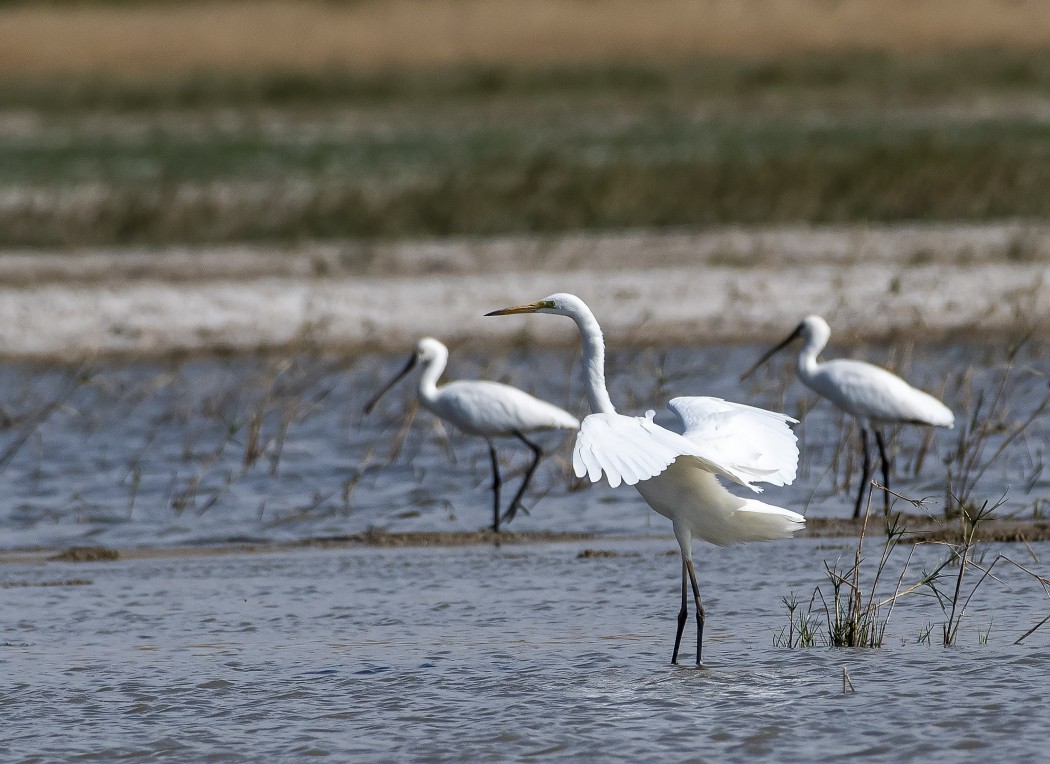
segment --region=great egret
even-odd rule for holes
[[[525,437],[525,433],[554,429],[578,429],[581,423],[567,412],[508,385],[489,381],[456,381],[438,387],[437,383],[447,364],[448,350],[444,344],[434,338],[422,338],[406,365],[366,405],[364,410],[367,415],[382,396],[411,371],[417,363],[423,363],[416,395],[421,404],[435,415],[449,422],[465,433],[483,437],[488,445],[493,475],[493,530],[499,533],[501,521],[510,521],[515,515],[529,482],[543,455],[541,447]],[[504,515],[500,515],[500,489],[502,484],[497,455],[491,439],[502,436],[514,436],[531,449],[533,457],[520,486]]]
[[[772,356],[797,338],[803,338],[804,343],[797,362],[798,376],[804,384],[842,410],[856,418],[860,427],[861,446],[863,453],[863,473],[853,516],[859,517],[865,491],[871,476],[871,465],[868,450],[867,431],[873,429],[880,456],[884,486],[889,489],[889,465],[880,426],[888,424],[911,424],[952,428],[954,424],[954,414],[943,403],[932,396],[911,386],[901,378],[884,369],[865,362],[845,359],[839,359],[818,363],[817,358],[828,342],[831,333],[827,322],[819,316],[812,315],[805,318],[786,339],[765,353],[740,379],[744,380]],[[884,511],[889,512],[889,494],[884,492]]]
[[[494,311],[486,315],[547,313],[572,317],[583,339],[585,384],[592,414],[584,419],[576,440],[572,462],[576,475],[597,482],[604,473],[611,486],[634,485],[653,510],[671,520],[682,558],[682,597],[672,658],[676,664],[688,609],[688,592],[691,585],[696,612],[697,634],[697,665],[701,665],[704,613],[692,557],[692,541],[695,536],[717,545],[788,537],[804,526],[805,518],[795,512],[731,494],[716,479],[721,476],[760,493],[754,482],[788,485],[795,477],[798,455],[797,440],[786,423],[796,421],[784,415],[709,397],[681,397],[671,400],[668,407],[678,416],[685,431],[681,436],[654,423],[652,410],[644,418],[617,414],[605,386],[603,334],[592,312],[578,296],[560,293],[531,304]]]

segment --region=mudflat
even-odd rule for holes
[[[897,338],[921,339],[1046,337],[1050,323],[1050,262],[1043,251],[1045,232],[1040,225],[1015,224],[730,228],[695,233],[645,232],[456,240],[302,245],[297,248],[236,246],[195,249],[10,253],[0,257],[0,355],[28,358],[74,358],[99,355],[140,355],[312,347],[332,350],[405,347],[423,335],[480,343],[570,344],[576,335],[569,322],[483,319],[484,312],[563,291],[578,293],[591,304],[609,336],[617,343],[763,341],[781,336],[809,312],[825,315],[842,341]]]

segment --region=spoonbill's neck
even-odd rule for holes
[[[818,363],[817,359],[820,353],[826,346],[828,338],[816,335],[807,337],[798,357],[797,370],[800,379],[804,381],[811,379],[818,369]]]
[[[436,400],[438,393],[437,383],[446,367],[447,363],[447,351],[443,353],[429,358],[424,361],[418,388],[418,395],[423,404],[431,404]]]
[[[605,352],[604,339],[598,322],[588,307],[581,300],[578,305],[574,305],[565,313],[577,324],[583,343],[584,358],[583,363],[583,373],[589,404],[593,413],[617,413],[608,395],[605,378]]]

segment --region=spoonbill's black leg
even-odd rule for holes
[[[526,472],[519,488],[502,519],[503,521],[508,522],[513,519],[520,505],[521,500],[534,473],[543,455],[542,449],[537,445],[529,440],[519,431],[514,431],[514,435],[526,445],[528,446],[533,453],[533,459]]]
[[[871,469],[868,447],[867,430],[862,428],[860,432],[863,457],[863,466],[859,490],[857,495],[853,517],[855,519],[860,517],[865,491],[869,485]]]
[[[688,560],[686,564],[692,588],[696,611],[697,633],[697,642],[696,663],[698,666],[702,665],[702,646],[705,617],[705,613],[700,595],[699,589],[694,567],[692,561]]]
[[[489,448],[493,477],[494,513],[493,532],[500,533],[500,496],[501,480],[497,455],[491,440],[488,444]]]
[[[874,429],[875,437],[879,450],[882,467],[883,484],[887,490],[883,490],[884,500],[884,514],[888,516],[890,507],[889,489],[890,485],[890,464],[881,433],[878,429]]]
[[[687,619],[688,586],[687,581],[687,562],[683,557],[682,564],[682,585],[681,608],[678,615],[677,622],[677,629],[672,658],[672,664],[676,664],[685,623]]]

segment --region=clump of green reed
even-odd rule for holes
[[[775,647],[804,648],[816,646],[821,635],[821,631],[819,621],[812,611],[812,600],[808,609],[804,611],[799,609],[799,601],[793,592],[788,596],[783,597],[782,601],[788,611],[788,625],[773,637],[773,643]]]
[[[810,647],[820,644],[837,647],[881,647],[884,641],[886,629],[911,560],[910,553],[898,577],[894,595],[880,600],[879,590],[887,572],[891,556],[906,532],[899,513],[888,520],[878,562],[869,582],[862,572],[863,555],[867,528],[867,513],[850,567],[844,570],[824,562],[831,590],[827,596],[820,586],[816,587],[805,611],[800,609],[798,600],[793,593],[782,599],[788,611],[788,625],[774,639],[774,645],[792,648]]]
[[[892,553],[907,533],[898,514],[888,521],[880,557],[870,582],[862,577],[863,552],[867,527],[867,513],[850,568],[843,570],[824,564],[832,591],[828,598],[818,585],[805,612],[793,593],[782,599],[788,611],[788,625],[774,639],[774,646],[793,648],[811,647],[820,644],[833,647],[882,647],[885,641],[886,631],[896,601],[904,596],[928,591],[937,603],[944,619],[941,625],[942,644],[946,647],[956,645],[961,625],[973,598],[989,578],[996,580],[992,570],[999,564],[1009,564],[1036,580],[1050,598],[1050,580],[1001,553],[986,565],[979,545],[980,530],[1005,501],[1005,497],[994,503],[985,502],[979,507],[963,506],[958,541],[930,542],[945,545],[950,552],[933,570],[924,570],[917,581],[909,585],[904,584],[917,544],[913,545],[900,571],[892,595],[880,597],[879,587],[887,572]],[[932,620],[919,632],[918,643],[930,644],[934,626]],[[1050,620],[1049,614],[1015,641],[1017,645]],[[987,644],[992,627],[991,623],[977,635],[981,644]],[[919,507],[922,502],[897,496]]]
[[[862,559],[867,521],[859,539],[852,566],[844,572],[825,563],[825,568],[832,590],[830,602],[818,587],[817,592],[822,603],[827,623],[828,644],[837,647],[879,647],[883,644],[886,628],[896,601],[896,595],[884,601],[878,600],[877,593],[892,554],[905,532],[899,513],[888,521],[880,557],[870,584],[865,584],[862,575]],[[897,592],[908,568],[907,562],[901,572],[897,587]]]

